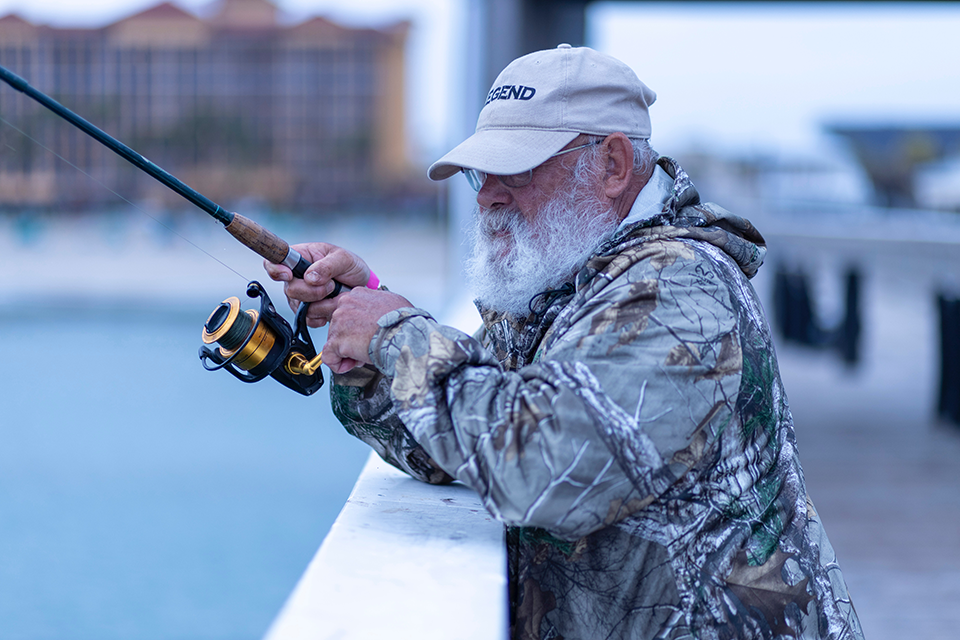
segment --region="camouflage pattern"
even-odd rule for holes
[[[438,323],[422,310],[403,309],[384,316],[369,351],[375,365],[336,377],[331,393],[336,414],[350,432],[368,443],[387,461],[424,482],[460,481],[477,490],[488,510],[507,525],[514,639],[685,638],[859,638],[863,636],[837,561],[804,484],[789,410],[764,313],[750,282],[766,254],[763,238],[749,222],[704,202],[677,163],[662,157],[660,164],[675,181],[661,214],[619,230],[583,268],[568,291],[554,292],[528,318],[512,318],[482,309],[483,326],[474,338]]]

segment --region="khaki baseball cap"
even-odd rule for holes
[[[497,175],[508,175],[523,172],[538,166],[581,134],[602,135],[621,132],[632,138],[650,138],[651,128],[648,107],[656,100],[656,94],[645,85],[627,65],[612,57],[589,48],[561,44],[555,49],[534,52],[511,62],[499,75],[489,93],[479,116],[476,133],[429,167],[428,176],[433,180],[443,180],[466,168]]]

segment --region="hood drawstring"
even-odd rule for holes
[[[564,297],[575,292],[575,287],[573,283],[567,282],[557,289],[546,290],[533,296],[530,300],[528,306],[531,313],[539,319],[543,317],[552,305]]]

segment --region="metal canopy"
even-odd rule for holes
[[[912,207],[916,205],[914,177],[922,166],[960,154],[960,123],[951,125],[879,125],[834,124],[825,126],[827,131],[842,138],[847,142],[872,183],[880,204],[892,207]]]

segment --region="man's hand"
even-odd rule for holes
[[[284,283],[284,291],[291,309],[296,311],[301,303],[310,304],[307,314],[307,326],[317,328],[330,323],[327,342],[323,349],[323,361],[334,373],[343,373],[362,364],[370,364],[368,350],[370,342],[378,329],[377,321],[385,314],[396,309],[413,306],[408,300],[394,293],[365,288],[372,272],[363,260],[351,252],[337,246],[326,243],[306,243],[291,246],[312,264],[306,271],[302,280],[294,278],[289,268],[266,261],[263,266],[271,279]],[[325,299],[335,288],[334,280],[353,288],[331,299]]]
[[[322,354],[323,363],[336,373],[344,373],[362,364],[371,364],[368,351],[370,343],[378,329],[378,320],[388,312],[413,305],[402,296],[387,291],[356,288],[333,299],[317,303],[311,306],[334,307],[330,316],[330,325]]]
[[[264,261],[264,267],[268,275],[272,280],[284,283],[284,291],[291,309],[296,312],[300,303],[313,303],[308,310],[307,321],[308,326],[316,328],[326,325],[336,305],[333,299],[322,302],[335,288],[334,280],[350,287],[365,287],[370,278],[371,270],[361,258],[349,251],[337,246],[326,243],[306,243],[291,246],[312,264],[305,272],[303,279],[294,278],[291,270],[285,266]]]

